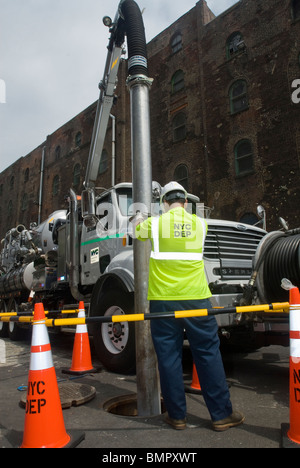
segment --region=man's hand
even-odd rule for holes
[[[146,219],[148,218],[148,213],[142,213],[139,211],[137,211],[135,215],[129,218],[130,223],[132,224],[134,229],[141,223]]]

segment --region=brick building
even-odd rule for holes
[[[262,203],[267,211],[267,229],[278,229],[278,216],[284,217],[292,228],[300,225],[299,194],[300,132],[300,105],[292,101],[292,82],[300,78],[300,0],[241,0],[216,18],[208,8],[205,0],[200,0],[192,9],[163,31],[148,44],[149,72],[154,80],[150,95],[153,178],[162,184],[172,179],[178,180],[191,192],[199,196],[204,203],[212,208],[211,217],[256,222],[256,206]],[[5,170],[0,175],[0,233],[2,237],[8,229],[20,223],[29,226],[30,222],[37,222],[40,216],[42,220],[55,210],[65,207],[69,186],[80,194],[83,184],[96,109],[95,102],[48,137],[40,146]],[[119,69],[118,99],[112,111],[116,119],[116,143],[115,182],[131,181],[129,94],[126,88],[127,64],[124,59]],[[112,182],[111,157],[112,125],[110,120],[97,185],[110,188]],[[42,179],[42,198],[40,198],[40,183]]]

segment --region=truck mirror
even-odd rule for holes
[[[84,223],[86,227],[93,227],[97,224],[98,220],[96,216],[95,209],[95,198],[94,191],[90,189],[87,189],[82,192],[81,202],[82,212],[82,216],[84,220]]]

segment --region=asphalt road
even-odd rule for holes
[[[96,390],[95,395],[89,402],[63,410],[63,414],[66,431],[76,430],[83,433],[85,437],[77,448],[99,448],[100,461],[110,461],[102,457],[120,456],[124,451],[139,448],[149,455],[159,450],[171,452],[199,453],[201,448],[280,448],[282,440],[281,423],[289,423],[289,348],[270,346],[251,353],[231,352],[222,352],[223,359],[234,408],[244,413],[246,417],[245,423],[241,426],[219,433],[212,431],[208,413],[201,395],[187,393],[188,421],[187,429],[183,431],[175,431],[163,421],[163,415],[145,418],[129,414],[126,406],[125,415],[115,414],[104,409],[107,402],[114,398],[130,395],[133,402],[136,391],[136,375],[122,375],[110,373],[103,369],[97,373],[70,380],[70,384],[83,384]],[[30,338],[19,342],[13,342],[8,339],[0,339],[0,448],[18,448],[23,440],[24,430],[25,409],[20,403],[26,391],[30,354]],[[71,364],[74,334],[54,335],[50,332],[50,340],[54,365],[58,381],[68,381],[70,376],[62,373],[62,368],[69,368]],[[187,384],[192,382],[192,360],[187,348],[184,354],[184,378]],[[99,365],[91,344],[93,365]],[[139,457],[144,462],[152,462],[144,455]],[[190,462],[195,461],[190,454]]]

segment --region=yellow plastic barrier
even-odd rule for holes
[[[283,303],[276,303],[267,305],[263,305],[240,307],[231,307],[220,309],[221,308],[204,309],[184,311],[165,312],[161,313],[120,315],[81,318],[77,319],[46,319],[46,325],[50,327],[57,326],[62,326],[86,324],[98,322],[103,323],[113,323],[142,321],[155,319],[168,318],[179,318],[198,317],[212,315],[217,315],[231,313],[250,313],[259,312],[274,313],[272,312],[281,313],[289,313],[289,305],[288,301]]]
[[[103,323],[109,323],[132,322],[142,321],[165,318],[180,318],[201,317],[211,315],[216,315],[232,313],[240,314],[245,313],[265,312],[266,313],[289,313],[290,305],[288,301],[283,303],[278,303],[258,305],[221,308],[201,309],[179,311],[147,314],[135,314],[92,317],[78,318],[60,318],[46,319],[46,325],[49,327],[62,326],[81,325],[98,322]],[[30,322],[33,320],[33,316],[21,316],[14,312],[9,313],[0,313],[0,321],[7,322]],[[68,313],[74,312],[78,312],[78,310],[73,311],[68,311]],[[57,312],[61,313],[62,311]]]

